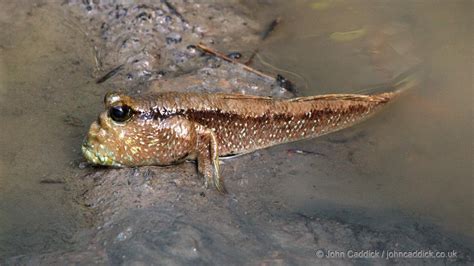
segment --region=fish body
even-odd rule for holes
[[[159,94],[137,97],[116,93],[108,93],[104,100],[106,110],[101,113],[97,121],[93,122],[82,146],[83,154],[88,161],[95,164],[122,167],[149,165],[168,165],[191,159],[198,161],[198,171],[205,176],[205,185],[212,184],[221,192],[225,191],[223,180],[219,173],[219,157],[247,153],[274,145],[320,136],[355,124],[370,116],[394,98],[397,92],[389,92],[373,95],[339,94],[283,99],[235,94],[216,94],[165,92]]]

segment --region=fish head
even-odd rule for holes
[[[97,120],[92,123],[82,145],[82,151],[84,156],[90,163],[99,165],[120,167],[159,164],[159,154],[160,150],[156,148],[162,140],[159,135],[164,130],[160,125],[160,119],[154,119],[152,110],[141,104],[141,100],[120,93],[113,92],[106,94],[104,100],[105,110],[99,115]]]

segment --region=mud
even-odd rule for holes
[[[78,263],[86,265],[93,263],[126,264],[191,264],[195,265],[210,264],[263,264],[306,265],[321,262],[332,264],[379,264],[410,263],[411,259],[361,259],[357,260],[325,259],[321,261],[316,255],[317,250],[400,250],[456,250],[459,256],[454,259],[418,259],[416,263],[437,264],[442,265],[449,262],[464,263],[471,261],[471,250],[457,239],[428,224],[402,216],[395,211],[386,210],[381,213],[342,206],[322,206],[319,212],[295,211],[286,206],[274,189],[280,180],[288,174],[283,167],[287,157],[285,151],[269,150],[226,161],[223,168],[230,194],[226,195],[202,188],[202,180],[197,176],[194,163],[189,163],[168,167],[144,167],[136,169],[91,169],[90,173],[77,180],[80,185],[77,189],[82,192],[84,207],[95,227],[80,237],[89,239],[87,244],[78,247],[75,251],[13,258],[10,262],[51,264]],[[272,162],[261,175],[252,175],[252,169],[262,167],[262,162]],[[329,153],[332,144],[328,144],[324,153]]]
[[[138,4],[117,4],[105,1],[97,4],[93,1],[88,2],[78,1],[71,1],[66,4],[67,10],[78,22],[77,27],[90,39],[96,61],[97,82],[132,93],[142,93],[150,88],[157,90],[188,90],[236,92],[263,95],[291,95],[279,86],[275,78],[258,76],[247,71],[242,68],[204,53],[195,46],[200,43],[210,46],[217,50],[230,53],[237,50],[248,55],[240,59],[243,63],[258,46],[262,39],[261,32],[265,30],[265,25],[261,25],[248,16],[251,12],[235,1],[195,1],[172,2],[168,1],[142,1]]]
[[[229,194],[224,195],[203,188],[203,180],[198,177],[195,164],[190,162],[168,167],[144,167],[133,169],[114,169],[86,167],[87,174],[67,178],[68,185],[91,227],[76,233],[73,248],[42,254],[24,255],[6,259],[7,264],[135,264],[197,265],[212,264],[220,265],[261,264],[294,265],[322,264],[402,264],[413,263],[413,259],[319,259],[316,251],[379,250],[412,250],[457,251],[456,258],[434,259],[416,259],[415,263],[436,265],[472,263],[472,240],[445,231],[421,218],[407,216],[396,210],[382,210],[359,208],[349,205],[339,205],[319,200],[317,211],[313,208],[295,210],[284,201],[279,193],[281,184],[302,172],[311,172],[318,186],[304,188],[312,194],[331,184],[331,178],[362,176],[353,166],[358,145],[368,142],[383,142],[383,138],[368,140],[362,129],[358,128],[354,131],[338,133],[321,139],[295,143],[293,148],[300,152],[289,151],[283,145],[236,158],[224,160],[222,168]],[[116,4],[92,1],[71,1],[62,4],[65,11],[91,42],[96,60],[94,75],[104,90],[121,89],[130,94],[169,90],[220,92],[234,92],[281,97],[292,97],[292,93],[280,87],[276,80],[258,76],[235,65],[204,54],[191,45],[201,42],[224,52],[242,52],[244,61],[258,46],[265,28],[247,15],[250,11],[239,5],[239,1],[206,1],[205,5],[197,1],[162,1],[157,4]],[[65,117],[65,122],[74,126],[84,123],[73,117]],[[302,164],[308,164],[308,169],[298,168]],[[293,165],[290,160],[298,160],[298,165]],[[328,177],[334,171],[338,176]],[[115,73],[105,76],[116,68]],[[313,156],[319,157],[316,164]],[[314,151],[307,147],[318,147]]]

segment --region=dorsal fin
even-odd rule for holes
[[[375,95],[370,95],[348,94],[332,94],[315,96],[301,97],[287,100],[290,102],[298,102],[315,101],[319,100],[332,101],[346,100],[357,101],[374,101],[387,100],[391,98],[393,94],[394,93],[383,93],[385,94]]]

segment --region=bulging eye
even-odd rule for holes
[[[110,107],[109,111],[109,115],[114,121],[119,122],[124,122],[128,120],[131,116],[132,115],[132,111],[130,107],[126,105],[117,105],[119,106],[114,106]]]

